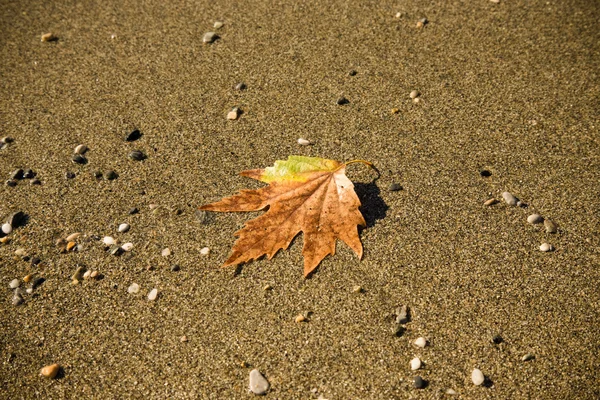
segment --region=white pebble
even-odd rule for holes
[[[116,242],[114,238],[109,236],[107,236],[102,239],[103,243],[108,246],[114,245]]]
[[[74,154],[79,154],[81,155],[87,152],[88,149],[86,145],[81,144],[77,146],[76,146],[74,150]]]
[[[472,372],[471,377],[473,384],[478,386],[484,383],[485,379],[484,375],[483,375],[482,371],[476,368]]]
[[[418,346],[416,347],[424,348],[427,344],[427,340],[423,337],[419,337],[414,341],[414,345]]]
[[[76,232],[71,234],[65,238],[65,241],[68,242],[74,241],[80,237],[81,233],[80,232]]]
[[[414,99],[418,97],[419,96],[419,92],[416,90],[414,90],[410,92],[409,97],[412,99]]]
[[[148,300],[150,301],[154,301],[157,297],[158,293],[158,290],[155,288],[151,290],[148,296]]]
[[[532,214],[528,216],[527,221],[528,223],[533,224],[539,224],[543,222],[544,220],[542,216],[538,214]]]
[[[130,225],[126,223],[119,224],[118,231],[122,233],[129,231],[130,227]]]
[[[168,248],[166,248],[161,251],[161,255],[164,257],[170,256],[172,254],[170,249]]]
[[[213,26],[214,26],[215,29],[220,29],[224,24],[224,23],[220,21],[216,21]]]
[[[450,388],[448,389],[447,389],[445,393],[449,395],[456,395],[457,393],[456,391]]]
[[[120,247],[125,251],[131,251],[133,247],[133,243],[129,242],[124,244]]]
[[[240,111],[239,108],[236,107],[229,111],[226,118],[229,120],[237,120],[239,116]]]
[[[410,366],[413,371],[420,369],[422,364],[420,359],[417,357],[416,357],[410,361]]]
[[[201,249],[200,252],[203,255],[208,255],[210,253],[210,249],[207,247],[205,247]]]
[[[551,244],[545,243],[544,243],[539,247],[540,251],[545,252],[550,252],[554,250],[554,248]]]
[[[269,387],[269,383],[264,377],[257,369],[253,369],[250,373],[249,378],[249,389],[255,394],[260,395],[264,394],[268,391]]]
[[[15,289],[19,287],[20,283],[21,282],[17,279],[13,279],[9,284],[10,289]]]
[[[502,195],[503,198],[508,205],[512,206],[516,206],[519,200],[509,192],[503,192]]]
[[[127,293],[133,294],[138,293],[140,288],[138,284],[136,283],[132,283],[129,287],[127,291],[129,292]]]
[[[87,280],[88,279],[89,279],[92,272],[91,270],[88,270],[83,274],[83,278]]]
[[[311,142],[310,141],[303,138],[299,138],[297,141],[298,144],[300,145],[307,146],[311,144]]]
[[[214,32],[208,32],[204,34],[203,38],[203,42],[209,44],[214,42],[218,37],[218,35]]]
[[[2,225],[1,229],[4,234],[10,234],[12,231],[12,225],[8,223],[6,223]]]

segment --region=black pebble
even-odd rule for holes
[[[131,208],[128,212],[128,214],[133,215],[133,214],[137,214],[139,211],[139,209],[135,207],[133,208]]]
[[[394,327],[393,332],[395,337],[401,337],[404,333],[406,330],[402,325],[398,324]]]
[[[502,337],[499,335],[495,335],[492,339],[493,343],[495,344],[499,344],[503,342],[504,341]]]
[[[400,184],[396,183],[392,183],[389,187],[389,191],[399,191],[403,189],[403,188]]]
[[[414,379],[414,387],[417,389],[422,389],[426,387],[427,385],[427,381],[422,378],[423,377],[417,376]]]
[[[142,136],[141,132],[137,129],[133,130],[133,131],[126,135],[125,140],[125,141],[130,142],[138,140]]]
[[[341,98],[338,98],[336,102],[338,105],[342,105],[349,104],[349,100],[344,97],[339,97]]]
[[[113,180],[117,178],[118,178],[118,174],[115,171],[111,170],[106,173],[105,178],[108,180]]]
[[[131,159],[137,161],[141,161],[145,159],[146,157],[146,156],[142,151],[138,150],[134,150],[127,156]]]
[[[75,154],[72,156],[72,160],[74,163],[81,164],[85,164],[87,163],[87,159],[83,156],[79,154]]]
[[[42,182],[38,179],[35,179],[31,180],[30,184],[33,185],[40,185],[41,183]]]
[[[41,277],[37,277],[39,278],[35,278],[32,283],[32,288],[34,289],[38,287],[45,282],[45,278]]]
[[[14,180],[10,179],[6,181],[6,185],[10,187],[15,187],[17,184],[18,183]]]
[[[490,171],[486,170],[481,170],[480,173],[481,176],[484,177],[489,177],[493,174]]]
[[[357,75],[357,71],[355,70],[351,70],[349,73],[350,76],[353,76]]]
[[[10,173],[10,178],[15,180],[19,180],[23,179],[23,175],[24,173],[23,169],[18,169]]]
[[[35,177],[35,172],[30,169],[25,169],[23,173],[23,178],[26,179],[31,179]]]
[[[241,82],[239,83],[235,86],[236,91],[237,90],[240,90],[241,91],[246,89],[247,87],[245,83]]]
[[[73,179],[77,176],[76,175],[74,172],[68,171],[65,173],[65,177],[68,179]]]
[[[93,176],[97,179],[103,178],[102,177],[103,175],[101,171],[95,171],[93,174]]]
[[[34,257],[31,259],[31,263],[33,266],[38,265],[41,261],[42,260],[38,257]]]
[[[171,267],[171,271],[176,272],[180,270],[180,266],[178,265],[174,265]]]

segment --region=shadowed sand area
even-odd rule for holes
[[[246,399],[250,371],[256,367],[270,382],[269,399],[564,399],[600,398],[600,259],[599,12],[596,1],[416,1],[253,1],[249,2],[157,1],[36,1],[0,3],[0,135],[15,139],[0,151],[0,219],[20,209],[29,219],[9,235],[10,243],[0,244],[0,399]],[[356,186],[368,227],[360,232],[365,254],[361,261],[342,243],[306,281],[302,276],[301,236],[270,261],[260,260],[238,268],[219,268],[230,252],[236,230],[259,213],[210,214],[200,221],[196,207],[262,184],[237,175],[242,170],[266,167],[292,154],[373,162],[382,174],[379,179],[365,166],[350,165],[347,174]],[[29,275],[46,279],[14,307],[9,282]],[[529,207],[483,206],[485,200],[509,190]],[[132,251],[111,256],[93,235],[134,243]],[[3,183],[18,168],[32,168],[42,185],[20,180],[14,188]],[[54,242],[76,231],[83,251],[60,254]],[[411,319],[400,337],[394,336],[394,312],[401,305],[409,305]],[[560,231],[553,235],[525,221],[534,211],[556,222]],[[78,265],[101,274],[102,279],[70,284]],[[43,365],[61,364],[57,380],[38,376]],[[71,162],[74,147],[87,144],[86,165]],[[481,387],[471,383],[471,370],[478,367],[489,380]],[[212,30],[220,36],[213,44],[204,44],[201,37]],[[409,363],[417,355],[423,362],[423,369],[411,372]],[[127,158],[136,148],[148,156],[141,162]],[[234,106],[244,111],[236,121],[225,117]],[[417,374],[429,383],[423,390],[412,387]],[[136,127],[143,135],[134,142],[123,140]],[[119,175],[114,181],[93,176],[112,170]],[[423,350],[411,344],[421,335],[429,341]],[[55,33],[57,41],[41,42],[42,33]],[[538,251],[544,241],[554,245],[555,252]],[[137,295],[126,292],[134,281],[141,287]],[[160,293],[154,302],[146,298],[153,287]],[[414,89],[420,93],[418,104],[408,96]],[[116,231],[125,222],[132,226],[125,234]],[[388,191],[391,183],[400,183],[404,190]],[[310,146],[298,146],[298,137],[312,141]],[[295,323],[298,314],[308,316],[307,322]],[[21,247],[31,259],[14,255]],[[424,28],[415,28],[421,18],[428,18]],[[160,256],[167,246],[173,255]],[[241,81],[247,90],[233,89]]]

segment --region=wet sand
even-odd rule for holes
[[[10,243],[0,245],[0,280],[4,292],[0,307],[0,398],[248,399],[248,374],[255,367],[271,382],[266,399],[362,399],[449,398],[445,390],[453,388],[461,399],[600,398],[599,319],[600,252],[598,183],[600,179],[598,100],[600,94],[598,8],[588,1],[478,1],[468,2],[238,2],[104,2],[98,3],[6,2],[1,6],[0,135],[15,139],[0,152],[0,218],[20,209],[28,215],[27,223],[10,234]],[[259,213],[211,214],[201,221],[195,213],[196,207],[261,184],[239,176],[238,171],[269,166],[293,153],[346,161],[358,158],[374,162],[382,176],[356,164],[349,167],[368,226],[361,233],[365,256],[359,261],[348,247],[339,243],[335,257],[327,257],[309,280],[302,277],[301,236],[271,260],[260,260],[238,268],[220,268],[234,242],[233,233]],[[20,306],[12,306],[9,281],[31,274],[46,279]],[[107,253],[93,235],[134,243],[134,250],[117,257]],[[3,183],[16,168],[33,168],[42,184],[34,187],[24,179],[12,188]],[[81,252],[58,253],[56,239],[81,231]],[[482,204],[507,190],[526,202],[527,208]],[[402,336],[394,336],[394,312],[399,305],[409,305],[411,317]],[[533,211],[558,223],[555,236],[525,222]],[[71,285],[71,277],[79,265],[102,274],[103,279]],[[57,362],[63,366],[57,380],[40,378],[40,367]],[[71,156],[78,143],[89,146],[86,165],[72,164]],[[206,46],[201,37],[222,20],[218,41]],[[470,381],[473,368],[480,368],[489,381],[478,388]],[[20,248],[42,261],[36,266],[14,254]],[[244,112],[237,121],[226,121],[227,112],[236,105]],[[123,137],[136,127],[144,136],[128,144]],[[134,149],[142,150],[148,158],[139,162],[126,157]],[[118,173],[116,180],[96,179],[94,171]],[[425,368],[412,372],[408,362],[418,355]],[[425,389],[412,388],[417,374],[429,383]],[[60,40],[43,44],[39,37],[50,31]],[[411,343],[420,336],[427,338],[428,346],[420,350]],[[537,250],[546,241],[557,249],[549,254]],[[140,284],[140,294],[126,293],[133,282]],[[146,299],[153,287],[160,292],[154,303]],[[132,225],[128,233],[116,232],[122,222]],[[418,89],[420,102],[410,100],[410,91]],[[295,323],[297,314],[308,315],[308,322]],[[312,146],[298,146],[299,137],[312,141]],[[404,190],[389,192],[391,183],[399,183]],[[246,91],[233,90],[238,82],[246,82]],[[415,27],[421,18],[429,20],[421,30]],[[160,256],[167,246],[173,256]],[[344,95],[350,103],[335,104]]]

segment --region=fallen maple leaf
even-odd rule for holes
[[[356,160],[345,163],[315,157],[289,156],[287,161],[276,161],[273,167],[244,171],[239,174],[270,184],[258,190],[241,190],[239,194],[225,198],[218,202],[202,206],[200,210],[225,212],[238,211],[256,211],[270,207],[266,213],[248,222],[245,227],[235,233],[238,238],[233,247],[232,253],[223,266],[236,265],[267,255],[270,260],[280,249],[287,248],[293,239],[301,230],[304,234],[304,276],[309,275],[328,254],[335,254],[336,239],[340,239],[353,249],[360,259],[363,251],[358,232],[358,225],[365,226],[365,221],[359,210],[360,202],[354,190],[354,186],[345,174],[345,167],[350,163],[361,162],[373,167],[371,163],[361,160]]]

